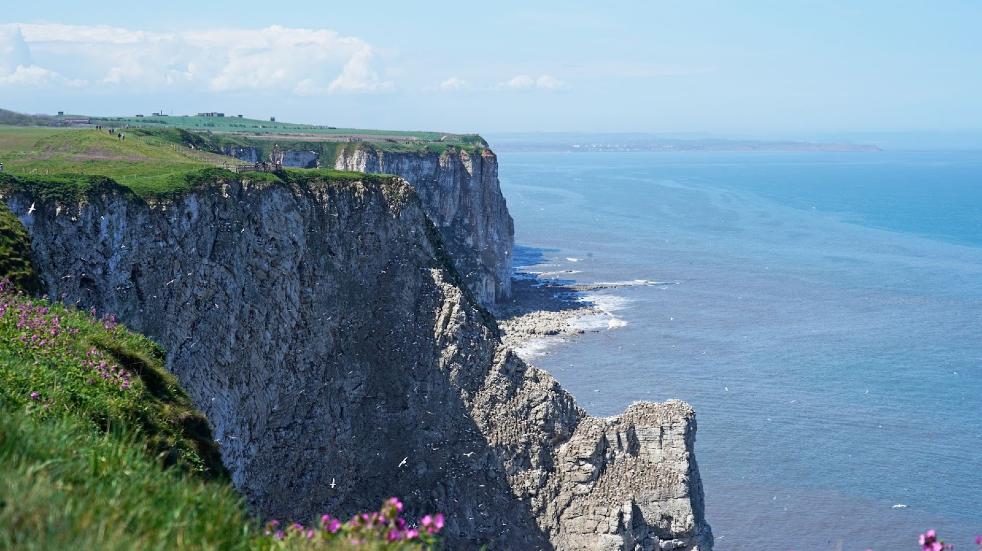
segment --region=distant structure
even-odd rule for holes
[[[156,112],[152,113],[152,116],[164,117],[168,116],[162,111],[158,112]]]
[[[89,118],[81,117],[65,117],[62,115],[63,118],[59,119],[60,126],[82,126],[91,124],[91,120]]]
[[[145,116],[142,114],[136,114],[135,117],[139,118],[143,118]]]
[[[58,111],[58,116],[62,116],[64,115],[64,111]]]
[[[270,118],[270,122],[276,122],[276,120],[275,116],[271,116]]]
[[[196,116],[203,117],[219,117],[224,118],[225,114],[221,112],[199,112]]]
[[[238,118],[243,118],[243,115],[242,114],[238,114],[237,117]]]

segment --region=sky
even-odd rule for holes
[[[734,1],[666,0],[588,2],[568,1],[424,2],[235,1],[99,2],[32,0],[7,3],[0,12],[0,107],[26,112],[120,115],[162,111],[173,114],[220,111],[254,117],[351,127],[491,133],[556,131],[686,133],[756,136],[908,131],[963,132],[982,128],[982,1]]]

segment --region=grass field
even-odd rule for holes
[[[190,149],[151,135],[141,137],[129,131],[125,140],[121,140],[105,131],[91,129],[0,126],[0,157],[6,173],[21,176],[48,177],[62,175],[88,175],[109,177],[139,193],[161,187],[169,187],[171,182],[181,179],[184,175],[204,168],[220,166],[229,161],[227,157]]]
[[[428,131],[416,131],[336,128],[327,126],[268,121],[231,116],[219,117],[187,116],[148,116],[144,117],[92,117],[94,123],[99,124],[120,126],[124,125],[150,127],[169,127],[190,130],[204,130],[227,133],[231,132],[253,134],[304,134],[327,137],[334,136],[362,136],[366,141],[379,140],[386,138],[412,139],[422,141],[442,141],[456,145],[477,143],[481,138],[475,134],[458,134]]]

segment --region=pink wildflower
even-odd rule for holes
[[[30,396],[31,400],[36,401],[40,400],[40,396],[39,392],[35,391],[34,391],[30,393]]]
[[[936,530],[930,529],[919,536],[919,543],[922,547],[922,551],[943,551],[944,547],[937,539]]]
[[[397,512],[402,512],[404,507],[403,503],[396,497],[391,497],[387,502],[387,504],[395,508]]]

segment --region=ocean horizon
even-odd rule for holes
[[[696,452],[706,494],[706,514],[719,550],[908,548],[924,528],[938,528],[950,542],[970,542],[982,528],[982,462],[978,454],[982,439],[982,176],[982,152],[883,152],[871,153],[500,153],[501,184],[516,226],[516,270],[577,284],[618,282],[622,286],[585,294],[606,313],[602,323],[588,322],[589,333],[561,342],[539,343],[532,362],[552,373],[592,415],[614,415],[633,401],[679,398],[694,405],[699,423]]]

